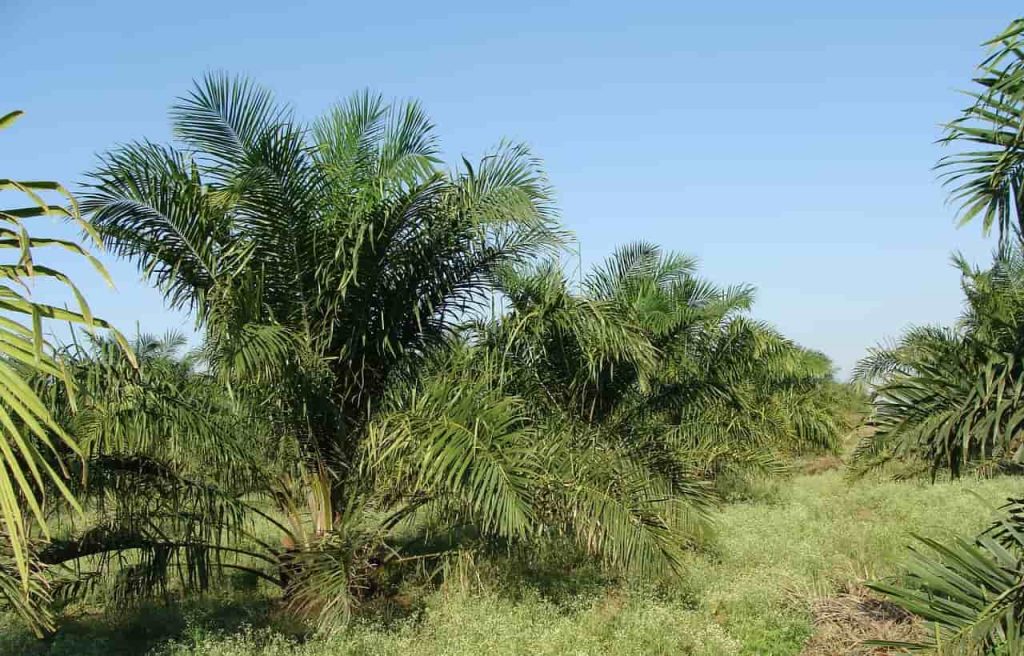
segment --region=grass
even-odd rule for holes
[[[319,656],[366,655],[587,654],[798,655],[851,653],[850,635],[833,611],[832,625],[822,621],[822,608],[857,608],[848,602],[862,581],[896,573],[912,532],[934,535],[949,533],[970,534],[986,526],[999,502],[1020,491],[1021,479],[1004,478],[940,483],[861,481],[851,484],[837,471],[825,471],[747,494],[748,500],[727,505],[718,516],[712,550],[689,557],[685,582],[668,591],[633,585],[599,587],[583,576],[560,587],[528,585],[508,586],[469,593],[450,590],[430,593],[406,617],[390,622],[365,619],[334,635],[304,638],[275,613],[271,602],[242,594],[183,606],[147,608],[120,616],[82,614],[49,642],[36,642],[14,625],[0,623],[0,654],[102,656],[149,653],[155,656]]]

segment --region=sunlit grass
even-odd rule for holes
[[[521,584],[513,589],[504,583],[471,593],[449,590],[427,594],[407,616],[385,626],[380,619],[363,619],[337,635],[299,639],[273,610],[273,604],[243,596],[181,608],[152,608],[126,618],[100,616],[80,618],[50,643],[37,643],[12,626],[0,626],[0,653],[36,655],[74,654],[110,656],[148,652],[168,656],[324,656],[364,654],[440,655],[513,654],[685,654],[713,656],[799,654],[814,630],[812,604],[848,585],[896,572],[911,532],[939,535],[948,532],[970,534],[985,526],[1002,499],[1021,490],[1021,479],[970,480],[932,485],[916,482],[846,481],[838,471],[812,476],[801,476],[752,501],[728,505],[716,516],[716,537],[708,553],[690,554],[685,582],[667,592],[636,586],[596,587],[593,578],[539,588]]]

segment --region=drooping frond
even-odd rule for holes
[[[60,271],[37,261],[42,248],[53,248],[86,260],[105,279],[110,282],[102,265],[77,243],[33,235],[28,226],[34,219],[54,217],[75,223],[93,238],[92,228],[81,219],[76,201],[60,184],[53,182],[0,179],[0,192],[13,192],[23,198],[27,206],[0,210],[0,252],[7,256],[0,264],[0,531],[11,548],[15,571],[20,577],[25,598],[16,606],[30,609],[33,586],[28,555],[31,522],[36,522],[45,536],[49,533],[43,513],[43,491],[49,487],[66,500],[75,502],[66,484],[66,472],[50,458],[61,449],[79,452],[77,443],[55,420],[50,410],[26,381],[26,371],[47,377],[71,391],[70,383],[62,366],[43,337],[44,320],[58,320],[94,329],[108,325],[93,315],[85,299],[71,279]],[[75,310],[64,309],[36,302],[31,296],[31,285],[35,279],[47,279],[65,287],[75,300]],[[8,127],[22,112],[12,112],[0,117],[0,129]],[[57,195],[61,204],[53,204],[45,198]],[[123,344],[123,339],[114,331],[113,337]],[[31,620],[35,613],[26,610],[26,615]]]
[[[367,465],[373,475],[409,486],[402,494],[406,497],[421,495],[440,498],[464,507],[467,517],[462,521],[480,526],[486,532],[508,538],[525,537],[536,529],[535,493],[543,475],[541,464],[542,437],[525,412],[521,399],[497,393],[487,387],[489,381],[460,381],[432,376],[403,400],[402,409],[386,413],[372,425],[367,444]]]
[[[962,274],[962,286],[966,298],[965,309],[956,328],[927,327],[911,329],[894,345],[874,350],[855,370],[861,380],[875,385],[872,414],[868,421],[875,431],[861,442],[854,457],[862,465],[881,464],[893,458],[927,463],[934,473],[945,470],[956,476],[971,468],[987,464],[1018,466],[1024,458],[1021,448],[1021,423],[1024,419],[1024,406],[1019,402],[1024,391],[1024,345],[1020,341],[1020,326],[1024,320],[1024,294],[1019,292],[1024,274],[1016,249],[1001,249],[989,270],[978,270],[968,266],[959,257],[954,262]]]
[[[204,304],[205,297],[225,272],[221,261],[231,242],[231,229],[222,209],[205,184],[192,157],[174,148],[139,142],[125,146],[106,155],[100,168],[93,173],[93,183],[82,197],[82,207],[113,253],[135,261],[157,287],[161,289],[171,306],[194,309]]]
[[[609,450],[589,448],[577,451],[563,462],[567,488],[563,494],[571,514],[570,531],[583,547],[616,568],[652,576],[677,575],[682,572],[682,553],[689,542],[706,530],[700,506],[693,505],[693,499],[680,496],[667,482],[654,476],[643,466]]]
[[[1024,127],[1022,119],[1024,104],[1024,55],[1021,46],[1021,20],[1016,20],[1006,31],[989,42],[995,51],[981,64],[975,81],[978,90],[969,93],[975,102],[962,112],[962,116],[947,126],[948,132],[944,140],[948,144],[966,144],[965,149],[940,160],[938,167],[950,192],[950,200],[959,206],[960,223],[964,224],[980,216],[983,231],[987,234],[994,226],[1004,244],[1014,236],[1020,237],[1024,219],[1024,188],[1021,183],[1024,166]]]
[[[871,583],[870,587],[901,607],[924,619],[931,629],[921,642],[911,644],[901,643],[888,645],[914,651],[974,654],[1015,654],[1024,649],[1024,571],[1021,564],[1024,551],[1024,528],[1021,524],[1020,501],[1011,501],[1004,517],[975,539],[954,538],[946,541],[923,537],[916,538],[922,548],[913,548],[903,573],[898,578]]]

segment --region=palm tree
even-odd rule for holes
[[[62,185],[55,182],[0,179],[0,190],[20,194],[26,206],[0,210],[0,245],[10,257],[0,267],[0,442],[0,531],[3,545],[9,549],[15,575],[20,579],[20,585],[10,576],[7,567],[0,568],[0,593],[32,620],[36,626],[45,625],[48,619],[33,608],[31,596],[43,593],[34,580],[29,544],[36,539],[30,526],[37,526],[45,539],[49,533],[44,517],[44,492],[49,489],[73,505],[77,502],[68,487],[68,469],[52,457],[63,448],[78,454],[80,448],[68,433],[64,431],[26,380],[26,372],[45,376],[72,392],[65,369],[43,337],[43,323],[47,320],[63,321],[93,329],[108,324],[93,316],[85,299],[69,277],[57,269],[37,261],[40,249],[55,248],[86,259],[105,280],[110,280],[101,264],[76,242],[33,234],[27,225],[35,218],[56,217],[74,222],[95,240],[90,227],[81,220],[76,202]],[[69,310],[35,301],[31,295],[33,281],[47,278],[69,289],[75,300],[78,310]],[[0,130],[8,127],[24,113],[16,111],[0,116]],[[52,204],[45,197],[56,195],[67,205]]]
[[[1010,464],[1020,459],[1019,442],[1022,346],[1020,336],[1022,282],[1024,273],[1020,245],[1024,236],[1024,140],[1024,50],[1021,41],[1024,30],[1024,19],[1017,19],[987,44],[993,50],[979,68],[972,104],[949,126],[944,142],[950,145],[969,144],[966,150],[942,158],[938,165],[953,202],[959,205],[961,224],[981,216],[983,232],[998,228],[999,248],[989,272],[974,270],[959,257],[953,258],[962,275],[967,308],[956,328],[925,327],[912,329],[895,345],[874,349],[858,368],[857,377],[877,386],[874,419],[878,434],[861,445],[861,461],[884,461],[894,456],[923,460],[935,471],[946,468],[957,475],[965,466],[985,461]]]
[[[556,269],[549,267],[531,275],[510,276],[504,288],[514,311],[501,327],[509,336],[499,338],[511,343],[503,349],[525,363],[514,377],[520,385],[534,377],[539,399],[552,399],[558,407],[573,412],[577,421],[631,435],[626,442],[645,452],[668,449],[676,454],[671,460],[694,456],[703,448],[737,457],[745,450],[778,451],[834,447],[843,426],[835,421],[834,403],[825,399],[833,374],[828,358],[802,349],[769,327],[745,317],[754,297],[750,287],[719,288],[696,276],[692,259],[662,251],[654,244],[634,243],[620,249],[583,279],[579,294],[572,294]],[[649,442],[657,434],[660,446]]]
[[[262,483],[289,520],[282,526],[284,554],[276,554],[285,587],[317,579],[317,558],[340,559],[334,547],[364,519],[367,502],[387,512],[417,505],[416,499],[381,499],[375,495],[367,445],[376,425],[398,421],[386,399],[416,388],[423,365],[451,348],[457,327],[490,301],[497,271],[557,248],[565,238],[554,220],[549,191],[539,165],[523,146],[504,143],[475,166],[467,161],[452,173],[439,169],[435,130],[416,103],[389,105],[365,92],[336,107],[306,130],[265,92],[245,81],[211,75],[174,106],[172,118],[179,146],[134,143],[107,154],[93,175],[82,205],[109,248],[136,262],[172,306],[191,310],[205,333],[203,357],[211,373],[239,403],[258,410],[260,435],[269,443],[294,445],[297,460],[269,472]],[[467,486],[478,525],[502,535],[521,537],[526,528],[517,505],[487,499],[497,488],[473,488],[488,463],[478,458],[449,464],[459,476],[444,481]],[[511,414],[491,427],[498,441],[520,434],[515,402],[492,405],[469,388],[461,406],[442,406],[450,425],[466,417],[462,411]],[[438,459],[450,454],[441,431],[429,451]],[[407,409],[429,413],[432,406],[410,400]],[[473,447],[461,456],[480,456]],[[304,601],[301,589],[291,596]]]
[[[647,434],[640,423],[625,430],[623,399],[638,393],[638,381],[648,378],[656,367],[657,349],[624,309],[609,301],[571,292],[563,272],[552,262],[534,268],[504,271],[501,287],[508,304],[508,313],[474,327],[474,336],[481,344],[468,368],[506,393],[522,399],[546,437],[544,478],[536,487],[543,502],[539,509],[545,525],[615,567],[658,576],[679,572],[682,551],[702,534],[710,499],[708,489],[668,454],[646,451],[634,436]]]
[[[832,447],[841,429],[834,417],[835,406],[822,393],[833,373],[827,359],[808,353],[764,326],[741,316],[753,299],[749,287],[721,289],[695,276],[693,260],[642,242],[625,246],[585,277],[575,291],[556,263],[504,272],[500,281],[508,312],[475,328],[484,362],[475,365],[478,377],[495,379],[503,390],[526,400],[548,435],[562,436],[550,442],[554,461],[575,464],[577,469],[562,474],[545,498],[570,510],[553,516],[603,519],[601,526],[567,526],[567,533],[597,535],[607,554],[639,540],[628,532],[639,532],[650,550],[632,564],[628,556],[618,566],[655,563],[668,572],[679,559],[679,549],[693,540],[712,493],[705,481],[730,465],[764,465],[787,448]],[[558,490],[579,489],[579,497],[559,495]],[[599,502],[596,491],[616,490]]]
[[[329,472],[332,499],[339,502],[359,466],[355,460],[377,402],[394,380],[413,375],[417,363],[445,344],[457,323],[485,301],[496,269],[557,246],[561,237],[553,221],[550,194],[538,163],[523,146],[503,144],[479,163],[447,174],[437,167],[439,150],[433,127],[417,103],[390,105],[365,92],[339,105],[306,130],[265,92],[246,81],[210,75],[173,107],[171,120],[181,146],[135,143],[107,154],[82,202],[108,247],[137,263],[173,306],[191,310],[206,333],[208,358],[214,371],[234,386],[257,382],[272,390],[278,425],[298,435],[312,470]]]
[[[1019,328],[1024,317],[1024,261],[1018,246],[1002,248],[989,270],[974,269],[959,258],[955,260],[962,273],[967,307],[955,328],[926,327],[911,329],[896,345],[875,349],[857,368],[861,378],[877,384],[870,423],[876,434],[864,439],[855,456],[863,470],[895,459],[928,465],[933,476],[944,470],[957,477],[967,471],[1020,471],[1024,446],[1021,427],[1024,422],[1024,345]],[[946,542],[917,536],[920,548],[913,549],[904,574],[895,580],[875,582],[870,586],[898,605],[918,615],[936,628],[929,638],[920,644],[898,646],[946,653],[1012,654],[1024,648],[1021,626],[1024,610],[1021,583],[1024,536],[1020,502],[1012,502],[1005,518],[975,540],[955,539]]]
[[[1024,347],[1019,326],[1024,325],[1024,260],[1019,247],[1003,247],[988,270],[975,269],[959,257],[953,259],[962,276],[962,286],[966,299],[965,310],[955,328],[923,327],[911,329],[895,345],[875,348],[859,364],[855,373],[863,381],[875,386],[872,414],[869,421],[876,431],[862,442],[854,458],[866,469],[896,459],[918,461],[929,465],[933,475],[944,469],[956,477],[968,468],[1018,468],[1021,461],[1021,425],[1024,420],[1024,362]]]

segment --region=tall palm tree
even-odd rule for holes
[[[967,308],[956,328],[925,327],[912,329],[895,345],[874,349],[858,368],[857,377],[877,385],[874,422],[880,430],[862,445],[862,460],[885,460],[893,455],[929,461],[934,471],[945,468],[956,474],[969,464],[993,459],[1007,463],[1020,460],[1019,443],[1022,350],[1019,326],[1024,317],[1020,311],[1024,267],[1020,248],[1024,235],[1024,45],[1024,19],[1018,19],[985,44],[993,49],[979,67],[972,104],[947,126],[946,144],[965,148],[940,160],[938,166],[954,204],[959,204],[961,224],[980,217],[984,233],[997,228],[1000,247],[988,272],[971,269],[959,256],[953,261],[961,271]]]

